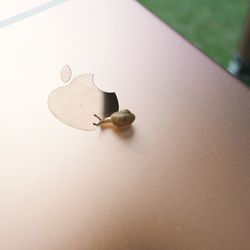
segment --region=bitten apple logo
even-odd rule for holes
[[[92,130],[96,129],[96,125],[92,124],[96,122],[95,114],[101,117],[107,117],[118,110],[119,106],[117,97],[115,93],[108,93],[103,91],[96,87],[94,83],[94,74],[82,74],[77,76],[69,83],[65,86],[60,87],[56,89],[51,92],[48,98],[48,105],[50,110],[55,117],[62,122],[72,127],[84,130]],[[71,76],[71,69],[66,64],[61,71],[61,78],[64,83],[70,82]]]

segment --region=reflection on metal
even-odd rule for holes
[[[28,10],[16,15],[0,21],[0,28],[2,28],[10,25],[25,19],[35,15],[52,8],[69,0],[51,0],[47,2],[34,8]]]
[[[102,126],[106,124],[112,124],[119,129],[128,127],[133,123],[135,119],[135,115],[128,110],[122,110],[114,113],[109,117],[102,119],[100,117],[95,114],[93,115],[100,121],[97,123],[92,123],[96,126]]]
[[[118,99],[115,93],[107,93],[102,91],[95,86],[93,80],[93,74],[83,74],[76,77],[66,86],[60,87],[52,91],[48,99],[48,105],[50,110],[54,115],[57,118],[64,123],[70,126],[84,130],[93,130],[97,127],[92,123],[96,123],[96,119],[92,114],[96,114],[100,117],[108,117],[110,116],[119,109]]]

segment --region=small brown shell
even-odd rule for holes
[[[126,127],[130,125],[134,122],[135,118],[135,115],[128,110],[123,110],[116,112],[111,115],[111,120],[114,125],[118,128]]]

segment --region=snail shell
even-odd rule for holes
[[[116,112],[111,115],[111,122],[118,128],[126,127],[130,125],[134,122],[135,118],[135,115],[128,110],[122,110],[117,112]]]
[[[102,125],[106,124],[111,123],[117,127],[118,128],[123,128],[127,127],[131,125],[135,119],[135,115],[128,110],[123,110],[116,112],[111,115],[111,116],[104,119],[102,119],[98,116],[95,114],[94,116],[99,119],[99,123],[92,123],[96,126]]]

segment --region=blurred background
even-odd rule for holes
[[[139,2],[145,6],[178,32],[207,54],[207,55],[226,68],[228,64],[235,52],[245,21],[248,8],[249,0],[171,0],[139,0]]]

